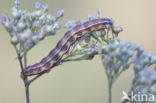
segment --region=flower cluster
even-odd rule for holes
[[[1,20],[1,22],[9,33],[11,37],[11,43],[15,46],[17,47],[19,44],[19,50],[21,53],[25,50],[22,49],[24,49],[27,51],[37,44],[38,42],[42,40],[47,36],[51,35],[55,35],[57,30],[62,28],[62,24],[58,21],[64,14],[64,10],[60,10],[58,11],[56,16],[53,16],[48,13],[49,8],[48,5],[42,5],[38,0],[35,5],[35,11],[29,12],[31,11],[21,10],[19,8],[20,4],[21,3],[17,0],[14,2],[14,6],[11,10],[11,17],[8,16],[8,14],[3,14]]]
[[[106,44],[108,44],[115,41],[115,40],[119,40],[118,39],[117,37],[119,33],[123,30],[121,26],[119,25],[113,25],[113,27],[108,27],[107,29],[99,31],[95,31],[88,34],[84,34],[71,48],[73,48],[68,52],[67,57],[66,57],[61,61],[63,62],[70,61],[87,60],[93,59],[94,55],[101,54],[102,54],[103,49],[108,45]],[[74,21],[67,21],[65,25],[65,27],[67,27],[69,28],[81,23],[84,23],[81,21],[76,22]],[[89,14],[88,15],[88,20],[97,19],[95,18],[100,18],[100,11],[98,10],[95,17]]]
[[[138,93],[139,92],[145,94],[151,93],[155,95],[156,95],[156,84],[155,86],[156,82],[156,74],[154,70],[150,69],[143,69],[143,70],[136,74],[135,78],[133,80],[131,91],[135,92],[133,93]]]
[[[141,49],[136,53],[136,57],[135,58],[134,57],[132,61],[134,64],[133,68],[135,72],[135,76],[132,83],[131,90],[129,92],[129,96],[131,96],[130,94],[132,91],[135,95],[135,93],[148,94],[156,95],[156,73],[154,68],[153,68],[156,63],[156,57],[151,55],[150,53],[143,53],[143,48],[139,48]]]
[[[149,68],[151,66],[156,63],[156,57],[151,55],[150,53],[143,53],[144,49],[143,51],[143,48],[140,48],[140,50],[139,48],[135,58],[134,57],[132,62],[135,64],[133,68],[134,68],[135,73],[139,72],[140,71],[145,68]]]
[[[133,65],[133,67],[135,74],[130,91],[129,92],[129,97],[131,97],[131,92],[133,91],[134,95],[135,93],[152,94],[156,95],[156,76],[155,69],[153,68],[156,64],[156,56],[153,56],[149,53],[144,53],[144,49],[135,44],[133,46],[130,42],[122,43],[115,41],[114,43],[110,44],[107,45],[104,49],[102,53],[103,54],[102,57],[103,64],[105,69],[108,80],[109,86],[112,87],[112,86],[123,71],[127,70],[130,66],[131,65]],[[125,103],[125,101],[121,102],[124,103]]]
[[[122,72],[128,69],[131,63],[131,58],[132,58],[136,48],[135,48],[134,44],[133,46],[130,42],[122,43],[118,42],[120,41],[115,41],[114,43],[107,45],[105,49],[104,48],[105,52],[103,52],[102,58],[103,64],[106,72],[106,76],[107,74],[109,84],[111,84],[112,85]]]

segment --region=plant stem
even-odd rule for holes
[[[29,85],[34,81],[43,75],[45,73],[41,73],[43,74],[40,74],[31,79],[26,82],[26,85]]]
[[[112,84],[113,83],[109,82],[109,88],[108,92],[109,96],[108,99],[108,103],[112,103]]]
[[[26,93],[26,99],[27,103],[30,103],[29,92],[29,85],[27,85],[26,87],[25,85]]]
[[[30,103],[29,90],[29,86],[30,84],[27,85],[28,78],[26,78],[28,77],[24,75],[24,71],[23,73],[24,79],[25,88],[26,96],[26,102],[29,103]],[[27,53],[25,51],[24,60],[24,66],[26,69],[27,65]]]
[[[27,76],[24,75],[24,68],[25,67],[27,66],[27,62],[26,55],[24,56],[24,67],[23,67],[22,59],[18,53],[17,52],[18,58],[18,59],[21,69],[21,74],[23,81],[25,85],[26,99],[26,103],[30,103],[29,92],[29,85],[26,85],[27,81]]]
[[[24,68],[28,67],[27,66],[27,54],[25,51],[24,60],[24,66],[23,64],[21,55],[20,57],[20,52],[19,54],[17,47],[16,49],[16,45],[15,48],[18,58],[17,56],[21,69],[21,77],[23,80],[25,86],[26,98],[26,103],[30,103],[29,92],[29,84],[27,84],[28,78],[28,77],[24,75]]]
[[[16,45],[14,48],[15,48],[17,55],[18,60],[20,65],[22,76],[24,75],[23,72],[24,74],[24,69],[22,61],[22,58],[19,53],[17,47],[16,49]]]

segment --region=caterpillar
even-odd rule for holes
[[[107,27],[112,27],[113,23],[113,20],[108,18],[97,18],[99,19],[94,19],[77,25],[65,33],[65,34],[60,41],[59,39],[59,41],[54,49],[49,52],[48,56],[44,57],[40,62],[35,64],[31,66],[26,67],[24,70],[24,75],[28,76],[40,74],[45,72],[49,72],[53,67],[59,64],[64,54],[66,54],[69,50],[72,45],[73,44],[86,33],[90,33],[94,31],[103,30],[109,28]]]

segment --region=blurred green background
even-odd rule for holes
[[[116,24],[120,24],[124,30],[118,37],[123,41],[130,41],[144,47],[146,51],[150,51],[154,55],[156,55],[156,17],[156,0],[41,0],[41,2],[49,5],[51,14],[55,15],[58,9],[65,9],[65,15],[63,19],[60,19],[64,22],[68,20],[87,20],[86,18],[89,13],[95,15],[96,11],[99,10],[101,11],[101,17],[109,17],[114,19]],[[30,95],[31,103],[107,103],[108,90],[107,87],[107,80],[103,66],[99,56],[96,56],[93,60],[89,61],[73,62],[66,63],[60,66],[54,68],[50,73],[46,74],[39,79],[34,82],[30,87]],[[11,44],[9,43],[10,39],[8,34],[1,24],[0,26],[0,103],[25,103],[25,92],[23,82],[20,78],[20,68],[17,60],[15,59],[16,55],[15,51]],[[28,59],[28,65],[33,64],[40,61],[43,57],[47,55],[51,49],[55,46],[58,40],[64,35],[65,31],[59,31],[56,36],[51,37],[47,38],[29,52]],[[130,69],[122,74],[113,87],[113,103],[119,103],[122,95],[122,91],[128,91],[131,85],[131,81],[133,77],[133,71],[134,70]],[[0,15],[7,12],[10,12],[10,9],[13,5],[14,0],[0,0]],[[24,9],[33,10],[36,0],[21,0],[21,8]]]

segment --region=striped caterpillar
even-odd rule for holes
[[[24,69],[24,74],[27,76],[35,75],[50,71],[51,69],[52,68],[60,63],[61,59],[62,59],[63,55],[67,53],[72,45],[74,43],[79,39],[77,38],[81,38],[84,34],[93,32],[94,31],[103,30],[109,28],[107,27],[112,27],[113,23],[112,19],[106,18],[98,18],[100,19],[95,19],[85,22],[74,27],[65,33],[65,34],[61,40],[57,43],[56,47],[52,50],[51,51],[48,55],[48,56],[44,58],[39,62],[41,63],[37,63]]]

